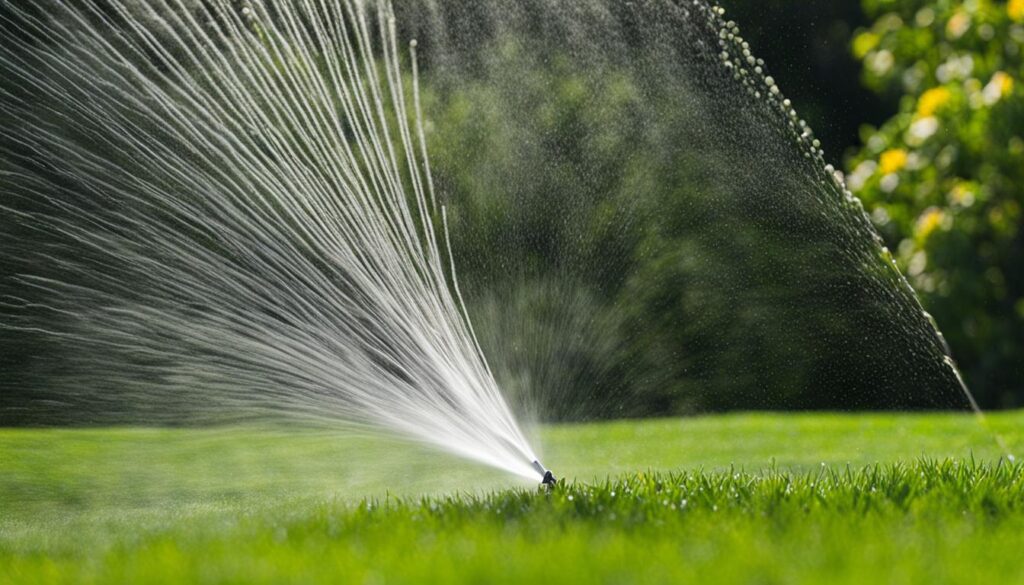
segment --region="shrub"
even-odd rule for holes
[[[876,19],[871,27],[857,32],[851,47],[863,63],[863,83],[880,93],[902,92],[898,113],[878,128],[862,128],[863,148],[847,160],[849,187],[863,200],[901,266],[945,334],[975,393],[989,406],[1009,406],[1024,403],[1024,137],[1024,94],[1022,56],[1024,45],[1024,0],[990,1],[863,0],[864,9]]]

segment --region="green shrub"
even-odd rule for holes
[[[852,50],[864,62],[863,82],[879,93],[902,92],[898,113],[879,127],[862,129],[864,147],[847,161],[849,187],[863,200],[901,266],[945,334],[979,398],[992,406],[1021,404],[1024,387],[1024,123],[1024,93],[1022,55],[1024,48],[1024,0],[997,3],[989,0],[924,2],[920,0],[864,0],[863,6],[876,22],[853,37]]]

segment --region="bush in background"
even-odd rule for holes
[[[878,93],[902,93],[898,113],[876,129],[866,125],[862,131],[863,147],[847,160],[849,186],[862,200],[927,309],[935,316],[980,401],[990,406],[1014,406],[1024,403],[1024,187],[1024,91],[1022,57],[1024,46],[1024,0],[994,2],[989,0],[924,2],[919,0],[863,0],[864,10],[875,18],[873,26],[859,30],[851,44],[855,55],[863,61],[863,82]]]

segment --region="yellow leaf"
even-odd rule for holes
[[[932,207],[928,209],[918,218],[915,232],[917,237],[921,240],[927,239],[929,235],[942,225],[945,218],[945,213],[940,209]]]
[[[936,87],[926,91],[919,97],[917,107],[917,116],[921,118],[931,116],[940,108],[950,100],[951,92],[944,87]]]
[[[996,84],[999,88],[1001,96],[1005,96],[1011,93],[1014,83],[1014,79],[1009,75],[1003,71],[998,71],[993,76],[990,83]]]
[[[887,174],[899,171],[904,168],[907,162],[907,152],[903,149],[897,148],[887,150],[880,155],[879,162],[879,167],[882,174]]]
[[[1014,80],[1011,76],[1002,71],[997,71],[983,89],[982,94],[983,101],[987,105],[992,105],[1012,92]]]
[[[862,32],[855,37],[853,44],[853,51],[856,58],[862,59],[872,50],[878,46],[880,39],[878,35],[872,32]]]
[[[1017,22],[1024,22],[1024,0],[1009,0],[1007,7],[1007,13],[1011,19]]]

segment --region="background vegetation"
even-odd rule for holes
[[[862,0],[859,11],[852,3],[733,2],[740,22],[751,21],[747,14],[766,26],[746,28],[784,86],[818,132],[830,157],[846,170],[849,186],[864,202],[874,222],[925,305],[937,321],[976,396],[989,408],[1024,404],[1024,229],[1024,93],[1021,85],[1024,42],[1024,3],[1019,0]]]
[[[477,311],[475,320],[506,388],[535,386],[550,399],[539,411],[555,418],[592,416],[594,403],[611,406],[597,416],[746,408],[879,408],[957,404],[941,380],[912,371],[921,364],[888,363],[920,342],[903,331],[905,316],[884,314],[871,297],[873,270],[844,261],[827,232],[837,228],[816,223],[806,201],[786,195],[801,188],[766,168],[755,134],[685,118],[685,101],[658,94],[628,68],[611,66],[603,76],[580,75],[565,47],[541,45],[533,62],[522,58],[529,49],[507,41],[492,48],[493,61],[479,65],[483,81],[434,103],[432,148],[438,182],[454,210],[454,235],[460,270]],[[836,167],[849,171],[850,184],[940,327],[985,408],[1020,404],[1024,346],[1020,313],[1018,180],[1020,119],[1011,115],[1020,31],[1012,4],[998,3],[798,3],[726,3],[744,33],[802,115],[807,115]],[[993,96],[998,82],[998,99],[975,99],[974,110],[997,133],[968,158],[971,138],[931,115],[914,128],[930,128],[929,142],[911,153],[885,138],[906,135],[918,97],[932,82],[902,72],[948,70],[971,59],[986,62],[953,83]],[[994,189],[1007,199],[982,220],[939,221],[939,207],[961,205],[948,198],[921,195],[932,188],[925,176],[945,169],[940,153],[959,152],[958,177],[990,173]],[[929,265],[915,252],[915,225],[943,225],[954,234]],[[913,206],[878,189],[900,177],[897,171],[874,172],[883,161],[908,173],[906,158],[921,172],[903,177],[903,191],[916,193]],[[761,185],[745,188],[738,164],[760,169],[763,181],[774,181],[775,204],[764,201]],[[744,158],[692,131],[695,126],[714,138],[749,145]],[[952,18],[964,18],[961,47],[944,42]],[[560,375],[527,380],[547,358]],[[942,108],[954,120],[964,117],[943,100]],[[878,75],[879,60],[890,62],[883,78]],[[793,164],[775,151],[779,167]],[[500,306],[524,320],[501,316]],[[907,83],[882,82],[907,75]],[[646,131],[655,117],[658,133]],[[503,73],[488,78],[489,66]],[[940,271],[948,282],[935,286]]]
[[[1024,2],[951,2],[889,1],[869,0],[864,3],[875,23],[856,32],[852,50],[864,64],[862,79],[874,91],[901,95],[897,113],[877,127],[862,128],[862,146],[847,159],[851,186],[872,211],[873,220],[897,254],[899,263],[944,332],[971,383],[985,403],[995,406],[1021,404],[1024,385],[1024,150],[1024,54]]]

